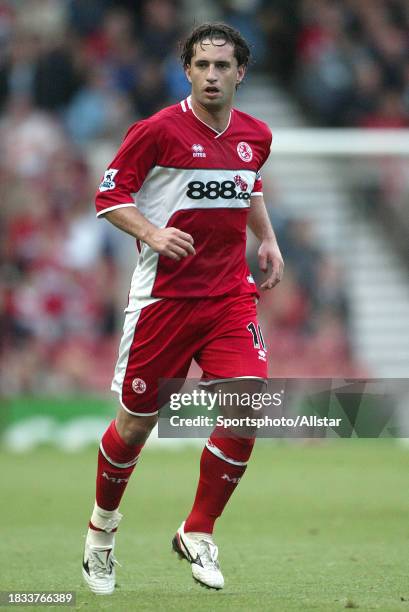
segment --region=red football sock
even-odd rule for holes
[[[200,476],[196,495],[192,509],[185,523],[184,532],[200,532],[212,534],[215,521],[222,513],[227,503],[245,471],[255,442],[255,438],[240,438],[222,427],[217,427],[210,437],[202,453],[200,465]]]
[[[101,441],[98,457],[98,463],[96,483],[96,502],[101,509],[108,510],[114,510],[118,508],[129,479],[144,445],[129,446],[122,439],[117,431],[115,421],[113,420],[104,434]]]

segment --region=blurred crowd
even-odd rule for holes
[[[319,247],[310,221],[289,219],[278,213],[276,206],[272,206],[267,203],[275,230],[285,262],[285,271],[283,279],[277,289],[271,292],[263,293],[258,307],[260,320],[269,350],[269,377],[330,377],[353,376],[364,372],[351,355],[349,331],[350,313],[348,301],[345,291],[345,280],[339,264]],[[255,247],[249,258],[257,283],[263,281],[263,275],[258,269]]]
[[[57,393],[79,390],[107,390],[116,357],[126,293],[123,286],[122,243],[116,231],[103,221],[96,221],[93,204],[95,189],[104,168],[95,158],[108,141],[114,151],[130,123],[184,97],[190,90],[179,64],[177,42],[191,26],[183,21],[184,3],[170,0],[121,1],[95,0],[30,0],[30,11],[22,0],[0,1],[0,393]],[[262,320],[271,348],[271,375],[333,375],[352,372],[347,333],[348,307],[339,270],[335,263],[317,249],[308,224],[280,218],[274,220],[287,262],[286,276],[279,290],[261,300]],[[243,34],[257,45],[255,70],[271,70],[269,47],[281,26],[270,10],[280,2],[214,2],[214,17],[221,17],[242,30]],[[329,36],[307,35],[308,28],[319,29],[312,8],[299,41],[300,57],[312,66],[329,42]],[[304,2],[304,9],[323,3]],[[249,12],[256,10],[256,18],[249,19]],[[310,53],[315,39],[317,54]]]
[[[281,12],[283,32],[293,27],[293,49],[288,84],[314,122],[322,126],[385,129],[409,128],[409,1],[403,0],[299,0],[295,14]],[[366,200],[366,214],[373,214],[381,226],[387,228],[387,234],[409,264],[407,249],[409,182],[406,159],[395,157],[361,161],[355,168],[356,189],[361,193],[361,200]],[[272,7],[280,5],[272,1]]]
[[[284,37],[292,42],[287,63],[287,74],[283,74],[283,62],[276,65],[275,73],[291,82],[303,102],[303,106],[320,125],[383,128],[409,127],[409,3],[405,0],[299,0],[284,8],[282,2],[273,0],[268,11],[271,20],[266,20],[273,51]]]

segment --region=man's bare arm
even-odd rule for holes
[[[276,237],[267,212],[263,196],[251,196],[251,206],[247,224],[255,235],[261,242],[258,253],[259,268],[266,274],[269,269],[269,264],[271,264],[271,273],[261,286],[263,290],[270,289],[280,282],[283,275],[284,265],[283,259],[277,242]]]
[[[156,252],[177,261],[189,256],[195,254],[192,236],[174,227],[159,228],[147,220],[141,212],[135,207],[128,207],[118,208],[108,212],[104,216],[108,221],[121,230],[146,243]]]

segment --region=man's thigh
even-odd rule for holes
[[[188,322],[194,317],[194,304],[188,301],[164,299],[153,303],[139,310],[126,314],[119,350],[119,355],[111,388],[118,393],[121,405],[129,413],[140,416],[155,415],[161,406],[158,405],[158,384],[160,379],[184,379],[188,372],[195,348],[192,337],[194,329]],[[177,390],[172,388],[173,393]]]
[[[245,295],[225,298],[224,300],[215,300],[209,309],[208,316],[214,320],[215,324],[206,336],[202,348],[195,354],[195,358],[203,371],[202,383],[205,385],[215,381],[221,382],[225,379],[239,378],[263,380],[267,378],[267,351],[258,321],[254,296]]]

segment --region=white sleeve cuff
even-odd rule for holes
[[[135,203],[127,203],[125,204],[120,204],[107,208],[104,209],[98,212],[97,212],[96,216],[98,217],[110,211],[121,208],[128,207],[136,207]]]

